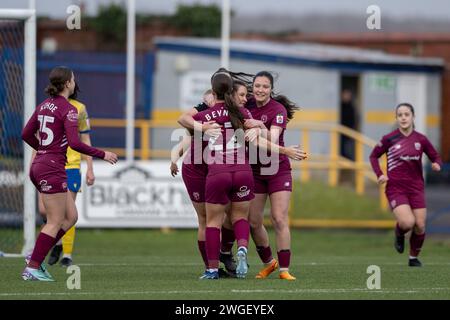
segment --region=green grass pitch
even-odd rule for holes
[[[421,257],[424,267],[412,268],[407,266],[407,250],[401,255],[395,252],[393,246],[393,231],[300,230],[295,228],[292,232],[292,249],[291,270],[298,280],[289,282],[280,280],[273,273],[269,279],[259,280],[253,278],[261,266],[253,244],[249,248],[250,271],[246,279],[197,280],[203,270],[200,256],[197,250],[195,230],[175,230],[165,233],[158,230],[77,230],[74,261],[81,269],[81,289],[69,290],[66,283],[69,276],[64,268],[57,265],[48,268],[57,281],[53,283],[25,282],[20,277],[24,264],[23,258],[0,258],[0,299],[162,299],[166,300],[215,299],[269,299],[273,300],[304,299],[450,299],[450,240],[427,238]],[[369,275],[366,270],[372,264],[381,268],[381,289],[369,290],[366,285]],[[270,231],[271,243],[274,243],[274,233]]]

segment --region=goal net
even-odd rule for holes
[[[30,55],[30,47],[25,45],[30,35],[35,34],[35,29],[31,29],[32,33],[25,34],[30,31],[30,22],[34,24],[34,12],[30,10],[10,10],[0,9],[0,256],[23,253],[30,250],[35,234],[35,215],[34,211],[35,205],[35,196],[30,187],[27,177],[29,159],[31,150],[25,148],[21,138],[21,133],[24,123],[24,119],[30,116],[30,105],[35,103],[35,70],[25,71],[27,67],[35,68],[35,63],[29,61],[34,58],[34,54]],[[26,77],[30,80],[27,84]]]

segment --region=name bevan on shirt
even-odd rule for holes
[[[214,119],[223,116],[228,116],[228,110],[222,109],[223,110],[219,110],[211,112],[211,114],[205,114],[205,118],[207,121],[211,121],[209,120]]]

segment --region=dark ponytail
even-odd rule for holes
[[[240,128],[243,129],[244,118],[240,111],[238,106],[233,97],[233,81],[230,75],[226,71],[222,71],[221,68],[212,76],[212,89],[216,96],[218,100],[224,100],[226,105],[232,126],[236,130]]]
[[[253,93],[252,87],[253,79],[256,75],[242,72],[235,72],[228,70],[225,68],[221,68],[216,71],[216,73],[212,76],[213,78],[215,74],[221,72],[226,73],[230,75],[233,81],[233,83],[238,83],[245,86],[246,87],[249,94]]]
[[[66,82],[71,80],[73,74],[72,70],[66,67],[62,66],[58,67],[56,67],[51,70],[49,77],[49,85],[45,88],[45,93],[52,97],[56,96],[63,91],[65,86]]]
[[[285,96],[280,94],[276,94],[274,91],[274,78],[271,72],[265,71],[260,71],[254,76],[252,84],[258,77],[264,77],[268,78],[271,84],[271,98],[283,105],[287,112],[287,117],[288,121],[292,119],[293,119],[295,112],[296,111],[300,109],[297,105],[288,98]]]
[[[239,107],[236,103],[231,92],[227,92],[226,94],[225,92],[225,103],[227,107],[229,116],[233,127],[235,130],[240,129],[244,129],[244,119],[242,114],[239,109]]]

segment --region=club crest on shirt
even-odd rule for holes
[[[278,124],[282,124],[284,122],[284,118],[282,114],[277,114],[276,119],[276,123]]]
[[[261,121],[264,123],[268,122],[267,121],[267,115],[262,115],[261,117]]]
[[[414,145],[416,150],[420,150],[421,146],[422,145],[418,142],[415,142]]]

